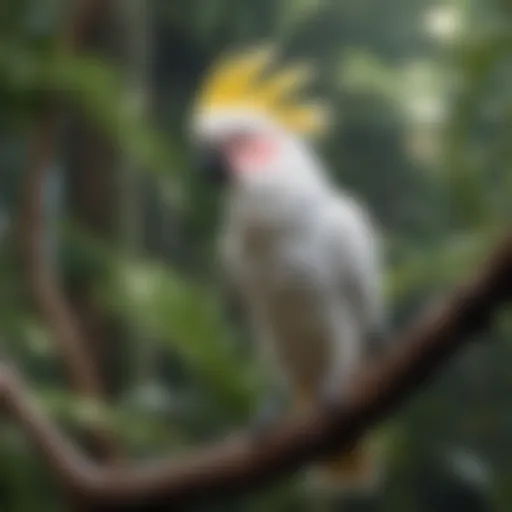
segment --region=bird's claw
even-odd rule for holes
[[[390,344],[389,343],[392,334],[389,329],[382,328],[371,331],[368,335],[367,341],[370,353],[378,356],[384,352]]]
[[[318,394],[319,402],[321,406],[327,409],[332,409],[339,402],[341,393],[341,386],[339,381],[334,382],[332,379],[327,379],[320,388]]]
[[[346,378],[340,377],[334,379],[331,375],[329,378],[325,379],[319,389],[318,396],[319,402],[321,406],[329,410],[336,409],[344,402],[348,399],[351,386],[353,382],[349,375],[352,377],[352,374],[345,374]]]
[[[266,400],[260,407],[252,423],[250,428],[253,439],[260,441],[265,439],[272,428],[276,426],[282,414],[284,407],[282,403],[274,397]]]

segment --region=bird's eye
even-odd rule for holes
[[[238,150],[247,146],[248,142],[249,144],[253,138],[253,133],[247,130],[248,131],[238,132],[229,137],[224,146],[227,151],[231,151]]]
[[[254,134],[249,130],[243,130],[245,131],[240,131],[230,137],[230,142],[234,144],[243,144],[247,142],[252,138]]]

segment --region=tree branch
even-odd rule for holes
[[[208,499],[226,493],[231,494],[259,486],[292,472],[305,464],[343,448],[397,408],[415,391],[459,348],[473,335],[488,327],[498,306],[512,299],[512,234],[508,234],[482,271],[435,311],[431,311],[396,343],[391,351],[356,380],[350,393],[329,410],[320,409],[285,419],[265,441],[255,443],[247,434],[240,433],[212,447],[198,450],[176,460],[150,464],[142,467],[100,467],[84,458],[39,411],[15,375],[6,370],[0,372],[0,387],[6,408],[37,447],[66,490],[80,497],[90,510],[153,510],[184,502],[190,503],[206,495]]]
[[[26,262],[28,281],[35,302],[55,335],[55,341],[73,388],[83,396],[97,399],[102,397],[103,393],[102,383],[88,348],[88,343],[80,329],[78,322],[61,289],[45,249],[45,231],[44,190],[47,173],[54,161],[59,135],[60,113],[56,105],[48,105],[35,126],[32,138],[26,181],[24,203],[22,211],[21,237],[23,253]],[[87,35],[94,22],[105,7],[106,2],[102,0],[88,1],[74,1],[68,21],[64,25],[60,39],[61,51],[72,52]],[[96,449],[102,457],[110,458],[116,456],[118,451],[111,433],[105,429],[95,428],[91,433]]]

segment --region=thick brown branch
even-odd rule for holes
[[[56,106],[52,105],[47,108],[34,128],[25,188],[24,207],[22,212],[21,237],[23,253],[26,261],[28,282],[36,303],[54,333],[56,344],[73,388],[84,396],[98,398],[102,396],[102,388],[100,379],[88,349],[88,344],[83,335],[73,312],[61,290],[45,249],[44,188],[48,171],[54,161],[59,135],[59,112]],[[62,50],[70,52],[79,45],[106,2],[102,0],[75,2],[69,21],[65,24],[61,37]],[[106,431],[98,429],[93,436],[99,452],[103,455],[115,453],[113,440]]]
[[[66,489],[82,497],[90,510],[153,510],[183,501],[187,502],[224,493],[233,493],[260,485],[298,469],[305,464],[350,444],[356,438],[403,403],[444,362],[474,334],[487,327],[497,307],[512,298],[512,236],[508,236],[483,271],[436,311],[430,312],[397,343],[391,353],[362,374],[347,397],[329,410],[320,409],[286,420],[263,442],[256,443],[243,433],[212,447],[197,451],[173,461],[152,464],[145,467],[100,468],[83,458],[56,430],[28,399],[19,382],[6,371],[1,382],[7,407],[39,449]]]

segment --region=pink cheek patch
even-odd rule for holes
[[[230,142],[226,149],[227,157],[231,167],[238,173],[257,172],[263,169],[274,161],[278,152],[278,143],[270,138],[254,136],[236,140]]]

